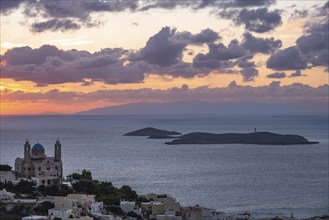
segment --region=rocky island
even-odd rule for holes
[[[158,129],[152,127],[148,127],[146,128],[145,128],[134,131],[124,134],[124,136],[149,136],[155,138],[166,138],[172,135],[181,135],[181,133],[174,131],[170,131]]]
[[[233,133],[217,134],[200,132],[188,133],[190,134],[183,135],[175,139],[170,142],[165,143],[169,145],[188,144],[247,144],[270,145],[298,145],[313,144],[317,144],[320,142],[309,141],[305,138],[301,136],[297,135],[285,135],[267,132],[240,133]]]

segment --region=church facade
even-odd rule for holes
[[[61,156],[61,144],[58,138],[54,146],[55,150],[54,157],[47,157],[45,154],[45,150],[43,146],[39,143],[35,144],[31,149],[31,145],[27,139],[24,145],[24,158],[16,158],[15,163],[15,170],[19,176],[17,177],[22,177],[34,179],[37,183],[37,185],[49,185],[56,184],[60,183],[63,177],[63,168]]]

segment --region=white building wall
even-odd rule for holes
[[[135,202],[123,201],[121,201],[120,204],[120,208],[126,213],[131,212],[129,211],[134,211]]]
[[[48,212],[48,216],[50,217],[65,218],[69,218],[71,214],[73,217],[73,210],[71,209],[60,209],[52,208],[54,209],[49,209]]]

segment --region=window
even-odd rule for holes
[[[50,180],[47,180],[47,184],[50,185]]]
[[[58,166],[55,166],[55,170],[58,170]]]
[[[49,166],[48,168],[47,166],[47,170],[50,170]]]

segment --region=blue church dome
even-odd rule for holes
[[[43,146],[40,144],[38,143],[32,146],[34,147],[31,149],[43,149]]]

